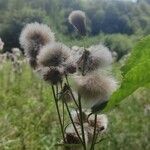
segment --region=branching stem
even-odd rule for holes
[[[79,134],[74,122],[71,114],[67,103],[65,101],[65,105],[67,109],[68,114],[70,118],[72,124],[77,135],[81,143],[84,145],[84,144]]]
[[[85,136],[83,122],[83,115],[82,108],[81,97],[79,93],[78,96],[79,108],[80,122],[82,134],[83,144],[84,142],[83,146],[84,150],[86,150],[86,147]]]
[[[60,125],[63,138],[64,144],[65,142],[65,137],[63,125],[61,118],[60,112],[59,109],[58,102],[55,91],[53,84],[52,87],[51,85],[53,94],[56,107],[57,112]]]
[[[97,114],[95,114],[94,125],[94,129],[92,142],[90,150],[94,150],[96,138],[97,138],[96,129],[97,118]]]

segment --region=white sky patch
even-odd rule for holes
[[[126,1],[137,2],[137,0],[110,0],[113,1]],[[86,1],[84,2],[88,1],[86,2],[90,1],[94,1],[92,0],[80,0],[82,1]],[[107,1],[108,0],[106,0],[106,1]]]

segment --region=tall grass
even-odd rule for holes
[[[48,85],[40,80],[31,70],[27,64],[22,65],[24,71],[20,74],[15,74],[12,70],[12,66],[10,62],[7,62],[3,65],[3,69],[0,70],[0,149],[3,150],[56,150],[55,144],[59,141],[60,134],[58,121],[55,112],[55,107],[51,93],[51,90]],[[109,130],[105,137],[97,146],[97,150],[135,150],[133,149],[142,150],[150,150],[149,138],[150,139],[149,133],[150,121],[149,123],[150,106],[148,105],[149,101],[150,94],[148,90],[144,89],[141,89],[118,106],[112,111],[108,113],[109,125]]]

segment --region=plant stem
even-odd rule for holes
[[[64,130],[64,125],[65,117],[64,113],[65,113],[64,107],[64,103],[62,101],[62,122],[63,128]]]
[[[64,130],[65,120],[65,109],[64,105],[65,107],[63,100],[62,103],[62,120],[63,128]],[[60,87],[62,91],[63,88],[62,83],[60,83]],[[58,93],[57,92],[57,94],[58,94]]]
[[[71,114],[67,103],[65,101],[65,105],[67,109],[68,114],[70,118],[72,124],[77,135],[81,143],[84,145],[84,144],[79,134],[74,122]]]
[[[84,132],[83,119],[82,107],[81,98],[80,94],[78,94],[79,107],[80,121],[81,129],[83,142],[84,143],[83,146],[84,150],[86,150],[85,136]]]
[[[55,102],[57,112],[60,125],[63,138],[64,144],[65,142],[65,137],[63,125],[61,119],[61,117],[58,105],[58,101],[56,97],[54,86],[52,84],[51,88],[52,86],[52,90]]]
[[[94,150],[95,142],[97,137],[96,132],[96,128],[97,118],[97,114],[95,114],[94,125],[94,129],[92,142],[90,150]]]
[[[65,75],[66,81],[69,88],[70,93],[74,101],[74,102],[77,107],[78,108],[79,108],[78,104],[75,98],[71,88],[69,83],[67,75]]]

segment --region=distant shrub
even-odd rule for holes
[[[111,34],[113,35],[109,35],[104,38],[104,44],[112,51],[113,51],[117,52],[118,56],[118,60],[123,56],[126,54],[132,49],[133,45],[132,40],[128,37],[130,36],[118,34]]]

